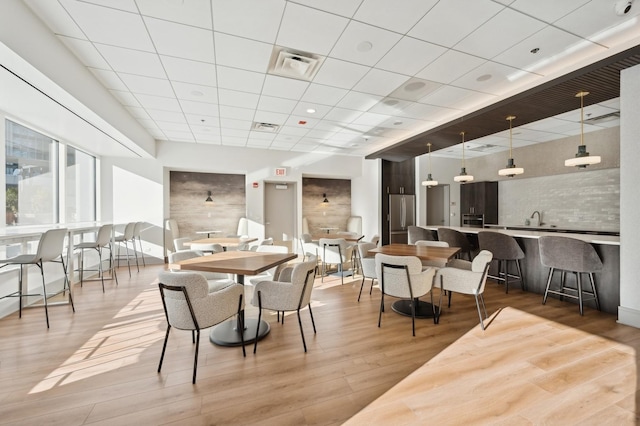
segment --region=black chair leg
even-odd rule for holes
[[[171,326],[169,325],[168,324],[167,329],[165,336],[163,347],[159,364],[157,372],[160,373],[164,358],[167,344]]]
[[[198,359],[199,345],[200,335],[200,331],[198,328],[197,333],[196,346],[194,360],[194,366],[192,383],[195,384],[196,382],[197,363]]]
[[[256,328],[256,333],[253,353],[255,354],[257,350],[258,339],[259,335],[259,327],[261,319],[262,310],[261,297],[261,292],[259,291],[257,292],[258,300],[259,313],[258,320],[258,324]]]
[[[47,301],[47,295],[46,286],[43,267],[42,263],[36,264],[40,269],[41,271],[43,290],[43,297],[44,303],[47,328],[49,328],[48,306]]]
[[[301,320],[299,308],[297,311],[297,314],[299,325],[300,330],[303,343],[304,350],[305,354],[307,352],[306,341],[305,341],[303,329]]]
[[[240,325],[240,335],[242,347],[243,355],[243,357],[246,357],[246,354],[244,338],[244,332],[245,328],[244,319],[245,318],[244,313],[241,308],[242,308],[242,304],[243,296],[242,293],[239,297],[238,312],[238,317]],[[258,322],[257,328],[259,331],[259,320]]]
[[[360,300],[362,291],[365,280],[364,274],[363,276],[360,289],[358,299],[358,303]]]

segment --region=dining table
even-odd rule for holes
[[[214,237],[210,238],[205,238],[186,242],[182,243],[189,248],[193,244],[218,244],[222,246],[225,250],[236,247],[244,243],[249,243],[253,242],[258,241],[258,238],[250,237],[251,238],[233,237]]]
[[[351,242],[358,242],[365,236],[363,235],[341,234],[333,233],[328,234],[316,234],[312,235],[312,240],[317,241],[322,238],[327,239],[337,239],[342,238],[346,240],[344,241]]]
[[[296,258],[298,254],[292,253],[283,253],[240,251],[225,251],[180,261],[169,265],[170,270],[182,270],[236,274],[238,283],[244,285],[244,275],[256,275],[260,273]],[[237,321],[229,320],[213,327],[210,333],[210,342],[222,346],[236,346],[246,343],[253,343],[256,338],[256,329],[258,329],[257,337],[261,339],[269,333],[270,329],[269,323],[263,320],[251,319],[244,319],[244,310]],[[244,329],[240,325],[244,323]]]
[[[211,238],[211,234],[219,234],[223,232],[220,230],[201,230],[194,233],[201,235],[207,234],[207,238]]]
[[[381,253],[396,256],[415,256],[422,260],[433,260],[449,262],[462,250],[458,247],[437,247],[407,244],[401,244],[395,243],[374,248],[368,251],[369,254]],[[402,299],[395,301],[392,305],[392,309],[399,314],[407,316],[411,316],[412,304],[415,304],[415,318],[433,318],[434,314],[434,308],[432,304],[415,298],[414,300],[406,299]],[[441,314],[438,311],[437,315]]]

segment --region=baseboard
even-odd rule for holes
[[[640,329],[640,310],[633,309],[621,306],[618,306],[618,318],[617,322],[621,324],[632,326]]]

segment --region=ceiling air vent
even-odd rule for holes
[[[311,81],[319,69],[325,57],[304,52],[292,50],[277,46],[275,46],[271,56],[268,73],[285,77]]]
[[[584,124],[585,123],[596,125],[600,123],[613,121],[619,119],[620,117],[620,111],[616,111],[614,112],[595,117],[590,117],[584,120]]]
[[[279,130],[279,125],[269,123],[255,122],[254,122],[252,126],[252,131],[257,131],[269,133],[275,133]]]

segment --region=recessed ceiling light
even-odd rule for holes
[[[536,47],[536,48],[531,49],[530,53],[534,54],[538,53],[540,49]]]
[[[316,112],[316,110],[312,108],[309,108],[305,111],[308,113],[312,114]]]
[[[397,100],[392,99],[388,99],[382,102],[384,103],[384,104],[389,106],[393,106],[398,104],[400,102]]]
[[[359,52],[367,52],[371,50],[373,46],[373,45],[371,42],[367,41],[362,41],[364,42],[360,42],[356,47],[356,50]]]
[[[205,94],[202,91],[194,90],[192,92],[191,90],[191,94],[195,96],[202,96]]]
[[[424,87],[425,87],[426,83],[422,82],[412,82],[408,84],[404,87],[405,92],[406,91],[408,91],[410,92],[418,90]]]
[[[492,78],[492,75],[490,74],[485,74],[480,76],[479,76],[476,80],[480,82],[485,81],[486,81]]]

